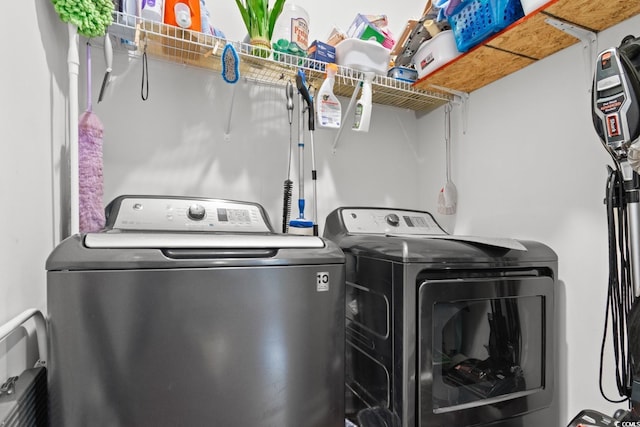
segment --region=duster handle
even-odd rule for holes
[[[87,78],[87,111],[90,112],[92,111],[92,93],[91,86],[92,88],[92,83],[91,75],[92,77],[91,60],[91,46],[89,41],[87,41]]]

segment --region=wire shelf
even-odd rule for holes
[[[253,82],[271,85],[284,85],[289,81],[294,81],[299,68],[304,70],[309,85],[314,89],[318,90],[325,77],[325,63],[308,58],[300,57],[267,49],[261,51],[266,57],[255,55],[255,47],[243,42],[234,42],[218,37],[128,15],[121,12],[114,12],[114,20],[109,29],[109,34],[121,40],[120,45],[139,55],[146,51],[148,55],[161,59],[218,72],[222,71],[222,51],[227,43],[232,43],[240,59],[239,69],[241,78]],[[410,83],[385,76],[376,75],[372,83],[373,103],[398,107],[418,111],[430,111],[452,100],[453,96],[445,91],[417,89]],[[349,97],[364,78],[364,73],[348,67],[338,66],[333,92],[338,96]]]

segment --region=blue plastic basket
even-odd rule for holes
[[[500,31],[524,16],[524,12],[520,0],[465,0],[457,7],[449,17],[448,20],[453,32],[457,47],[460,52],[465,52],[478,44],[493,34]]]

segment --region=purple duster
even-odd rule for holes
[[[79,199],[79,228],[81,233],[97,231],[103,228],[105,224],[105,215],[103,205],[103,159],[102,155],[103,141],[103,126],[97,115],[92,112],[91,95],[91,67],[90,46],[87,42],[87,73],[88,109],[79,117],[78,159]]]

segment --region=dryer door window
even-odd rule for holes
[[[472,421],[482,417],[487,422],[531,410],[540,403],[536,394],[547,387],[548,351],[551,342],[546,335],[552,319],[548,316],[552,309],[552,279],[539,277],[516,280],[503,278],[426,282],[421,286],[419,297],[419,397],[421,417],[431,419],[438,418],[442,421],[450,419]]]
[[[543,302],[541,296],[518,297],[435,303],[434,308],[433,337],[433,372],[434,376],[433,393],[434,412],[491,399],[542,387],[542,324]]]

